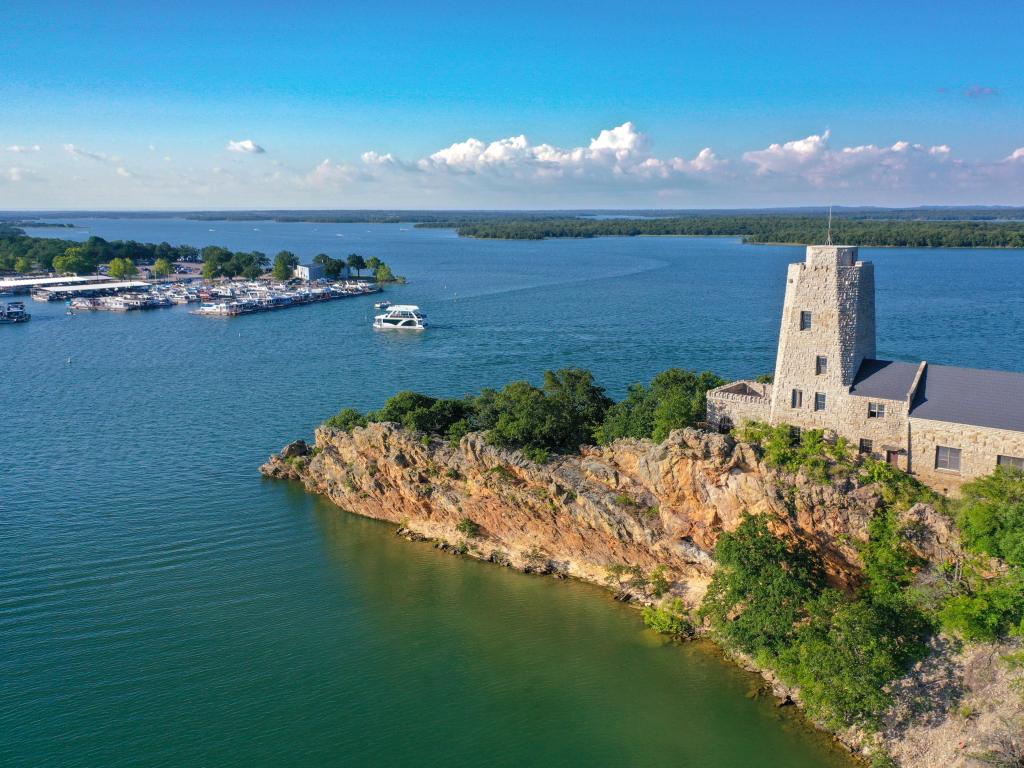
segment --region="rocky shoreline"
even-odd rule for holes
[[[622,600],[651,604],[656,599],[650,583],[622,578],[616,574],[660,571],[669,583],[669,595],[693,609],[700,605],[714,569],[713,553],[719,535],[737,526],[745,512],[766,516],[775,533],[800,539],[820,556],[834,585],[849,588],[860,580],[859,544],[867,540],[869,519],[882,502],[879,490],[850,479],[824,486],[799,475],[783,474],[763,464],[755,448],[722,435],[678,429],[659,445],[647,440],[623,440],[606,447],[584,447],[578,455],[555,457],[540,466],[519,453],[488,445],[481,434],[466,435],[457,446],[386,423],[374,423],[348,432],[320,426],[313,447],[296,440],[259,469],[265,476],[302,482],[309,491],[324,495],[347,511],[397,524],[400,536],[434,541],[439,548],[529,572],[577,578],[607,586]],[[1016,674],[998,659],[1017,646],[976,645],[960,652],[949,642],[937,637],[931,655],[893,685],[896,702],[882,734],[871,738],[852,730],[834,735],[855,751],[866,754],[880,743],[901,767],[978,765],[971,756],[987,749],[1006,718],[1021,714],[1020,695],[1012,695]],[[956,528],[932,508],[921,503],[904,513],[915,532],[912,545],[926,559],[943,563],[960,552]],[[799,691],[791,690],[747,658],[736,662],[763,675],[780,702],[799,702]]]

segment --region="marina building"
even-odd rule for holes
[[[294,269],[293,276],[300,279],[308,281],[321,279],[325,277],[325,269],[323,265],[315,263],[298,264]]]
[[[1024,468],[1024,373],[1007,372],[884,360],[876,358],[874,269],[872,262],[859,260],[857,247],[825,245],[807,247],[805,261],[789,265],[774,378],[771,384],[748,381],[733,382],[708,392],[707,420],[722,431],[750,420],[790,425],[795,429],[821,429],[829,435],[845,437],[857,451],[888,461],[943,493],[956,493],[963,482],[992,472],[999,464]]]

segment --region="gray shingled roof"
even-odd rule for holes
[[[1024,373],[939,366],[928,364],[910,411],[911,417],[1007,430],[1024,431]]]
[[[919,364],[870,359],[864,359],[856,375],[850,391],[852,395],[872,398],[905,401],[916,377]]]

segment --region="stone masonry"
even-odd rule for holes
[[[857,247],[821,245],[807,247],[806,261],[789,265],[773,385],[740,380],[708,392],[707,419],[722,431],[749,421],[762,421],[805,429],[821,429],[828,435],[846,437],[854,448],[881,458],[913,474],[940,491],[955,494],[964,481],[992,472],[998,463],[1015,463],[1024,458],[1024,424],[1017,414],[977,414],[978,408],[964,407],[965,418],[941,421],[914,417],[915,408],[941,401],[947,412],[958,413],[958,398],[971,398],[971,376],[983,377],[989,372],[946,368],[943,380],[966,382],[961,391],[926,382],[928,365],[876,361],[874,264],[858,260]],[[995,392],[995,407],[1018,400],[1024,392],[1024,375],[1000,374],[1008,382],[1006,392]]]

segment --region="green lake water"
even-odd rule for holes
[[[379,255],[411,282],[389,290],[389,298],[423,305],[435,327],[418,336],[379,334],[369,328],[373,298],[361,298],[229,320],[194,317],[181,308],[141,313],[66,316],[62,305],[30,303],[31,323],[0,328],[0,649],[0,766],[534,765],[772,767],[849,766],[849,758],[770,701],[749,697],[757,682],[702,644],[671,645],[644,629],[637,613],[594,586],[523,575],[396,538],[390,526],[352,516],[290,484],[262,480],[255,469],[267,455],[345,405],[370,409],[403,387],[452,396],[569,365],[590,367],[613,395],[673,364],[740,376],[771,370],[786,263],[801,258],[799,249],[745,247],[733,240],[653,238],[503,244],[456,239],[451,232],[394,225],[330,225],[85,219],[79,229],[47,235],[119,237],[314,253]],[[1024,272],[1021,252],[871,251],[878,273],[881,354],[1009,369],[1024,358]]]

